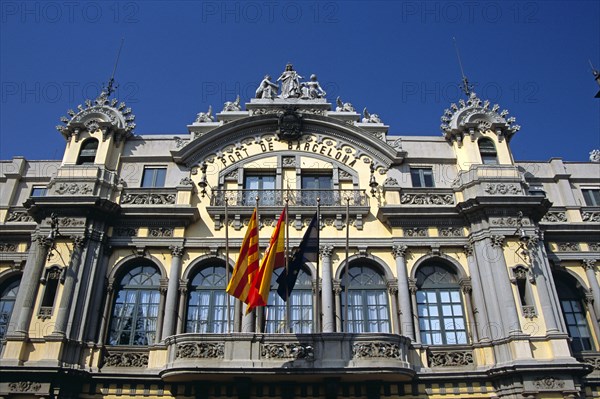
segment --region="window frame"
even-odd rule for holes
[[[341,299],[341,305],[343,314],[341,316],[343,326],[342,330],[351,333],[392,333],[393,329],[392,324],[392,313],[390,308],[391,304],[386,276],[377,267],[366,262],[362,262],[358,261],[348,267],[347,271],[350,276],[347,292],[350,299],[349,302],[346,297],[346,282],[349,280],[345,273],[341,275],[341,286],[342,290]],[[361,283],[353,288],[352,282],[358,280],[359,276],[366,275],[365,269],[377,276],[381,282],[370,285]],[[377,293],[385,300],[385,304],[381,303],[369,304],[369,298],[378,298],[368,294]],[[372,309],[374,305],[378,314],[384,308],[386,315],[383,317],[372,318],[369,313]],[[360,273],[351,276],[352,269],[361,269]],[[359,297],[361,300],[361,304],[349,303]],[[345,320],[347,303],[348,301],[348,321]],[[378,327],[375,332],[371,327],[376,325]],[[360,313],[361,319],[354,317],[358,313]],[[351,295],[358,292],[359,296]],[[353,310],[358,308],[357,312]]]
[[[160,281],[162,278],[160,268],[148,260],[148,262],[137,262],[127,267],[120,276],[114,295],[112,302],[112,309],[110,313],[109,327],[106,340],[107,345],[116,346],[148,346],[156,343],[156,337],[159,332],[158,327],[162,302],[162,296],[160,293]],[[157,284],[152,284],[130,285],[130,282],[139,276],[145,274],[145,281],[152,280],[151,283],[155,280]],[[141,320],[154,320],[154,330],[139,328],[137,323]],[[156,309],[156,317],[140,317],[140,306],[146,306],[145,311]],[[126,323],[128,318],[131,319],[129,325],[132,329],[121,328],[114,326],[122,320]],[[141,343],[135,343],[136,334],[140,332],[145,334],[146,341]],[[152,296],[153,302],[140,302],[144,294]],[[122,334],[126,333],[129,330],[129,336],[126,343],[121,343]],[[132,311],[129,318],[124,312],[131,306],[133,311]],[[125,298],[123,302],[119,302],[121,292],[125,292]],[[133,294],[135,302],[127,302],[128,296]],[[155,269],[151,276],[144,271],[148,269]],[[117,314],[118,308],[118,304],[121,309],[121,313]],[[133,274],[139,268],[140,272]],[[125,285],[124,281],[125,279],[129,279]],[[148,339],[149,334],[153,339]]]
[[[166,183],[167,166],[159,165],[144,165],[143,171],[140,183],[140,188],[164,188]],[[146,179],[146,173],[152,170],[152,176],[151,180],[150,185],[145,185]],[[157,185],[158,175],[157,171],[164,171],[162,178],[162,184]]]
[[[90,137],[83,141],[81,145],[77,158],[76,165],[91,165],[96,163],[96,159],[98,151],[99,144],[99,140],[93,137]],[[95,148],[86,148],[87,144],[88,145],[92,143],[96,144]],[[94,150],[92,155],[84,154],[85,151],[93,152],[90,150]]]
[[[583,197],[585,205],[595,207],[600,207],[600,187],[582,187],[581,190]]]
[[[553,275],[557,294],[567,332],[570,339],[570,347],[573,353],[577,353],[595,350],[596,345],[593,338],[590,324],[588,318],[589,312],[586,305],[583,300],[583,296],[581,292],[577,287],[577,281],[572,277],[566,273],[560,273],[560,275],[556,274]],[[573,311],[574,303],[579,307],[579,311]],[[565,302],[569,303],[569,308],[565,307]],[[570,322],[568,315],[573,316]],[[578,334],[572,334],[576,329]]]
[[[435,188],[435,181],[433,171],[433,167],[421,166],[411,166],[409,172],[410,172],[412,187],[415,188]],[[431,181],[431,185],[427,185],[426,175],[430,177]],[[415,174],[416,171],[419,174]]]
[[[0,286],[0,340],[4,339],[13,313],[14,313],[14,307],[20,286],[22,276],[12,276],[5,280]],[[10,310],[5,312],[5,309],[9,303],[10,305]],[[12,294],[15,296],[8,296]]]
[[[333,170],[323,171],[316,171],[308,170],[306,171],[301,171],[300,176],[301,204],[307,206],[316,206],[317,204],[316,198],[320,198],[320,205],[333,205],[335,202],[333,195],[334,185]],[[305,188],[305,179],[309,178],[312,178],[317,180],[319,188]],[[321,186],[321,178],[329,178],[329,184],[327,188]]]
[[[499,163],[496,145],[493,140],[487,137],[482,137],[477,141],[480,156],[482,164],[487,165],[498,165]],[[480,145],[483,143],[490,145],[484,146]]]
[[[313,333],[315,324],[315,316],[312,274],[308,271],[306,267],[301,267],[297,280],[293,290],[289,293],[290,309],[290,314],[286,316],[289,321],[290,333],[299,334]],[[276,269],[272,278],[270,290],[266,308],[267,314],[265,326],[265,333],[275,334],[288,332],[287,330],[285,314],[287,311],[287,305],[277,292],[278,285],[277,280],[283,269]],[[304,316],[308,310],[308,317],[294,318],[294,307],[301,310],[297,314]],[[299,305],[294,305],[294,300],[299,300]],[[310,303],[304,303],[304,299],[309,299]],[[283,320],[277,316],[284,315]]]
[[[243,183],[243,205],[252,206],[256,204],[256,197],[259,197],[259,206],[272,206],[276,204],[277,181],[278,177],[276,171],[270,171],[244,170]],[[249,178],[258,178],[258,188],[249,188],[248,183]],[[272,178],[273,188],[264,188],[264,183],[263,178],[267,177]]]
[[[440,345],[465,345],[469,344],[469,334],[467,326],[467,318],[465,305],[462,291],[458,280],[458,276],[452,268],[440,262],[429,262],[420,266],[415,275],[417,279],[417,290],[415,294],[420,337],[421,342],[425,345],[437,346]],[[431,282],[430,277],[439,273],[439,270],[443,270],[446,276],[450,276],[455,281]],[[428,274],[423,281],[419,281],[421,276],[426,274],[423,271],[424,268],[432,268],[433,272]],[[439,334],[442,342],[433,342],[433,334]],[[445,319],[452,318],[451,324],[455,328],[448,328]],[[450,342],[448,335],[453,332],[456,342]],[[462,324],[462,328],[456,328],[456,319],[463,319],[458,322]],[[429,293],[435,295],[435,302],[429,302],[430,297]],[[432,321],[438,321],[438,328],[432,328]],[[450,307],[451,314],[445,313],[444,307]],[[460,316],[455,311],[455,306],[460,306]],[[447,294],[449,301],[444,301],[443,294]],[[459,301],[452,300],[455,293]],[[425,321],[429,322],[429,328],[425,328]],[[424,296],[428,300],[425,302],[421,300]],[[458,338],[463,336],[464,340]],[[431,339],[427,339],[428,334]],[[431,311],[435,309],[435,313]]]
[[[30,193],[30,197],[43,197],[47,195],[47,186],[35,185],[31,187]],[[40,191],[42,193],[40,194],[36,194],[36,191]]]
[[[226,280],[227,273],[225,263],[221,261],[214,261],[206,264],[194,271],[189,282],[186,306],[185,323],[184,327],[185,333],[209,334],[214,333],[228,333],[228,320],[231,328],[234,318],[235,298],[225,292],[228,283]],[[215,275],[214,270],[222,269],[222,284],[217,285],[213,279],[212,284],[205,285],[203,284],[194,285],[194,281],[205,272],[209,272],[212,268],[213,273],[205,276],[203,280]],[[207,315],[205,323],[202,323],[200,295],[208,293],[209,302],[207,306]],[[192,312],[192,299],[197,295],[198,297],[198,305],[193,307],[198,308],[198,312]],[[219,293],[225,300],[222,305],[217,304],[217,297]],[[217,306],[225,317],[219,320],[216,315]],[[227,301],[229,301],[229,319],[226,318],[227,308]],[[204,324],[207,327],[205,331],[198,327]],[[220,323],[221,329],[215,329],[216,323]],[[198,315],[198,318],[191,319],[192,314]],[[191,324],[194,328],[190,329]],[[204,281],[199,282],[204,284]]]

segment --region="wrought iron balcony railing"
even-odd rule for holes
[[[289,206],[316,206],[319,197],[321,206],[346,206],[348,199],[350,206],[369,206],[369,201],[368,196],[364,190],[335,190],[293,189],[259,190],[248,189],[236,190],[224,190],[218,189],[212,191],[211,206],[224,206],[226,198],[229,206],[255,206],[257,196],[259,200],[259,206],[284,206],[287,198]]]

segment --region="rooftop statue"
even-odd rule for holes
[[[285,70],[277,80],[278,82],[281,81],[281,92],[279,97],[284,99],[289,98],[299,98],[302,94],[301,90],[300,79],[302,78],[293,68],[293,64],[287,64]]]
[[[202,112],[198,113],[196,118],[195,123],[205,123],[212,122],[214,121],[214,117],[212,115],[212,106],[209,106],[208,110],[206,113]]]
[[[315,74],[310,75],[310,81],[301,83],[302,93],[302,98],[307,99],[312,99],[323,98],[326,96],[326,92],[322,89],[319,83]]]
[[[338,96],[336,100],[337,107],[336,108],[336,112],[355,112],[355,110],[352,104],[348,102],[347,103],[343,103],[340,97]]]
[[[366,106],[363,111],[363,116],[362,123],[382,123],[382,121],[378,115],[376,114],[370,114],[367,109]]]
[[[242,111],[241,110],[240,102],[240,98],[239,94],[238,94],[235,101],[234,102],[228,101],[224,103],[224,106],[222,112]]]
[[[261,82],[259,86],[256,91],[256,98],[265,99],[272,99],[276,96],[279,86],[271,81],[271,76],[267,74]]]

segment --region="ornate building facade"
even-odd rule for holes
[[[67,141],[63,161],[31,161],[18,157],[0,163],[0,339],[0,396],[4,398],[106,398],[129,397],[168,398],[342,398],[600,398],[600,289],[597,269],[600,256],[600,165],[596,162],[518,162],[513,159],[509,144],[519,129],[507,112],[472,93],[442,114],[442,137],[393,136],[379,116],[364,110],[362,116],[338,98],[332,107],[314,75],[304,83],[290,64],[275,83],[267,74],[243,111],[239,98],[225,104],[221,113],[200,113],[186,135],[135,135],[132,111],[107,92],[67,113],[58,129]],[[287,306],[272,289],[268,306],[244,316],[241,304],[224,291],[258,198],[260,247],[264,252],[283,205],[288,204],[289,247],[297,247],[320,202],[320,260],[304,264]]]

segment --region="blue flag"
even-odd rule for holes
[[[279,284],[277,291],[281,298],[286,301],[294,287],[299,273],[303,265],[308,261],[315,262],[318,260],[319,241],[319,231],[318,227],[317,214],[315,213],[308,227],[298,248],[292,256],[287,268],[282,271],[277,280]]]

